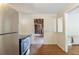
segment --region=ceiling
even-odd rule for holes
[[[79,14],[79,6],[77,6],[77,7],[68,12],[68,14]]]
[[[64,9],[65,8],[71,4],[69,3],[10,3],[9,5],[13,7],[15,9],[20,12],[29,13],[57,13],[63,11]]]

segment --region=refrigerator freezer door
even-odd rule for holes
[[[1,30],[0,34],[4,33],[15,32],[19,31],[18,30],[18,11],[17,13],[14,9],[10,8],[7,8],[1,12],[3,13],[1,14],[2,18],[0,24],[1,22],[1,28],[0,29],[2,29],[2,32]]]

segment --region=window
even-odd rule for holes
[[[59,18],[58,19],[58,32],[63,32],[63,18],[61,17]]]

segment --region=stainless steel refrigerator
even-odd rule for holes
[[[18,33],[18,12],[11,7],[7,5],[6,6],[2,6],[2,8],[0,8],[0,55],[14,55],[19,54],[19,46]]]

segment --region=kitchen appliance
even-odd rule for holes
[[[19,21],[18,16],[18,12],[12,8],[6,5],[7,6],[3,6],[2,10],[0,7],[0,54],[3,55],[14,55],[19,54],[19,46],[18,33],[18,19]]]

